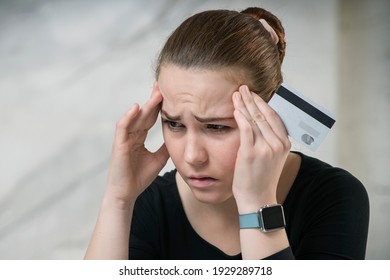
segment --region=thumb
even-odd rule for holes
[[[170,156],[166,147],[165,143],[162,144],[162,145],[154,154],[156,161],[156,165],[160,166],[160,170],[165,166]]]
[[[148,186],[151,184],[154,179],[155,179],[166,164],[169,158],[169,154],[164,143],[157,151],[153,153],[149,153],[149,157],[147,161],[147,165],[142,168],[143,169],[147,169],[147,171],[143,170],[140,170],[146,172],[147,176],[143,185]]]

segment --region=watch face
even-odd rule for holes
[[[282,207],[281,205],[277,205],[275,206],[267,207],[261,209],[262,216],[263,228],[266,231],[271,231],[275,229],[283,228],[285,225],[285,220]]]

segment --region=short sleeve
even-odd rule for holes
[[[159,221],[157,218],[155,211],[155,206],[153,206],[153,200],[152,189],[147,189],[137,200],[134,208],[131,229],[129,244],[129,259],[147,260],[148,259],[159,259],[158,252],[158,246],[159,234],[158,225]]]
[[[315,179],[310,186],[310,192],[305,203],[305,209],[302,211],[303,215],[295,220],[291,219],[290,223],[298,223],[301,228],[299,240],[296,245],[294,254],[297,259],[364,259],[365,255],[369,220],[369,201],[367,192],[361,182],[345,170],[333,168],[331,169],[326,169],[322,172],[318,173]]]
[[[274,254],[263,259],[264,260],[294,260],[295,258],[290,246]]]

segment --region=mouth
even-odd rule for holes
[[[203,188],[208,187],[218,182],[218,179],[208,176],[198,175],[194,175],[196,176],[192,176],[188,177],[188,181],[190,186],[197,188]]]

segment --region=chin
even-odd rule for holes
[[[220,204],[225,202],[232,198],[233,195],[230,192],[229,194],[216,191],[200,191],[195,189],[191,189],[192,193],[197,200],[203,203],[208,204]]]

